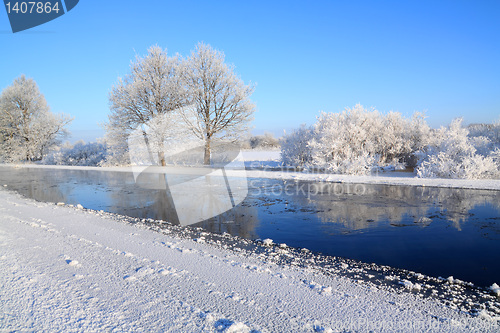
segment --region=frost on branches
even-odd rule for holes
[[[284,135],[280,141],[281,147],[281,156],[282,162],[286,165],[298,167],[304,167],[312,162],[312,156],[311,149],[308,143],[312,138],[313,133],[313,129],[303,124],[300,128],[293,131],[287,135]]]
[[[101,142],[96,142],[86,143],[82,140],[72,145],[68,143],[54,148],[48,155],[43,158],[42,163],[50,165],[62,165],[85,166],[102,166],[106,159],[107,153],[107,147],[105,143]]]
[[[183,76],[188,89],[188,99],[193,108],[195,117],[185,119],[194,136],[204,142],[204,164],[211,164],[211,152],[217,141],[234,141],[248,130],[248,124],[252,119],[255,106],[250,99],[254,89],[252,86],[244,84],[234,71],[234,67],[226,64],[224,53],[213,49],[210,45],[199,43],[184,63],[186,69]],[[191,119],[195,119],[194,123]]]
[[[404,119],[400,113],[392,112],[384,115],[374,109],[366,110],[360,104],[351,109],[347,109],[340,113],[321,113],[315,125],[310,129],[303,127],[285,136],[282,140],[282,159],[285,165],[310,167],[334,173],[351,174],[367,174],[378,168],[389,166],[393,168],[416,167],[417,177],[464,178],[470,179],[493,178],[500,178],[500,124],[476,124],[464,129],[461,119],[454,120],[448,128],[432,129],[428,126],[422,113],[416,112],[411,119]]]
[[[156,118],[166,120],[164,116],[169,113],[184,106],[185,100],[185,85],[181,84],[182,68],[179,56],[168,57],[166,51],[156,45],[149,49],[146,57],[137,57],[130,67],[130,74],[118,80],[117,84],[113,87],[109,97],[111,112],[109,116],[109,122],[105,124],[106,134],[106,141],[109,147],[108,165],[113,164],[121,165],[128,164],[128,149],[127,140],[132,132]],[[155,136],[168,135],[172,128],[176,127],[175,123],[165,124],[160,132],[148,133]],[[164,156],[159,156],[159,164],[165,165]]]
[[[70,123],[71,119],[63,115],[56,115],[51,113],[44,97],[40,92],[35,81],[23,75],[14,80],[13,84],[2,91],[0,98],[0,160],[7,162],[30,161],[36,161],[41,160],[48,150],[59,142],[59,140],[67,134],[65,127]]]
[[[423,148],[427,143],[430,129],[425,122],[422,114],[416,113],[412,120],[404,119],[400,113],[392,112],[384,115],[373,109],[367,110],[360,105],[356,105],[353,109],[348,108],[340,113],[321,113],[315,125],[309,130],[304,127],[282,138],[282,157],[284,164],[298,166],[304,165],[325,170],[333,173],[354,174],[366,174],[371,172],[373,168],[391,165],[400,166],[404,163],[411,165],[411,159],[413,152]]]
[[[254,106],[249,98],[253,91],[252,87],[246,85],[234,72],[234,68],[224,63],[224,54],[201,42],[188,58],[182,59],[178,56],[168,57],[166,52],[157,46],[151,47],[146,58],[137,57],[131,66],[131,73],[114,86],[110,95],[111,112],[106,128],[106,141],[109,147],[109,154],[107,164],[126,164],[131,159],[148,160],[160,165],[166,165],[166,154],[170,154],[174,151],[192,148],[192,143],[196,142],[204,151],[203,164],[210,164],[211,152],[218,141],[235,139],[246,131],[248,122],[253,118]],[[148,150],[142,152],[134,151],[133,157],[129,147],[142,147],[143,140]]]
[[[417,169],[417,176],[422,177],[456,178],[475,179],[488,179],[500,177],[500,142],[498,139],[498,127],[492,125],[489,131],[483,131],[487,126],[480,131],[476,128],[473,128],[475,136],[471,136],[469,130],[462,126],[462,119],[458,118],[453,121],[448,128],[440,128],[436,133],[437,142],[433,146],[428,149],[429,153],[421,163]]]

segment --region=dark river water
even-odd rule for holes
[[[427,187],[300,182],[264,179],[248,179],[248,197],[228,212],[192,225],[217,233],[225,232],[249,239],[266,238],[295,247],[302,247],[329,255],[338,256],[411,270],[434,276],[450,276],[484,286],[500,282],[500,191],[433,188]],[[106,211],[134,217],[160,219],[170,221],[174,220],[165,190],[148,189],[137,186],[132,173],[122,172],[0,167],[0,185],[7,185],[8,189],[15,190],[27,197],[41,201],[80,204],[87,208]]]

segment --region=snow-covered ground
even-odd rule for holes
[[[496,312],[478,311],[475,315],[456,307],[453,299],[460,299],[461,284],[457,284],[447,304],[432,297],[425,298],[417,292],[426,288],[426,282],[414,283],[407,280],[398,281],[402,290],[396,290],[341,274],[323,274],[314,267],[314,260],[309,259],[310,266],[302,267],[293,264],[298,258],[284,245],[274,247],[268,239],[261,245],[245,241],[261,250],[248,251],[232,249],[224,242],[211,240],[210,235],[200,230],[190,230],[199,233],[196,239],[182,236],[182,229],[170,225],[158,232],[141,223],[131,224],[127,218],[60,204],[40,203],[2,189],[0,195],[0,331],[161,331],[184,332],[391,332],[445,331],[450,332],[498,332],[500,328]],[[343,262],[336,270],[362,274],[361,270]],[[286,258],[290,264],[277,265],[276,256]],[[489,309],[500,309],[492,294]],[[238,240],[226,235],[229,244]],[[388,274],[386,280],[399,278]],[[442,284],[454,284],[451,278]]]

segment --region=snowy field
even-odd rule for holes
[[[324,274],[314,267],[314,259],[308,259],[308,267],[296,267],[293,252],[284,246],[272,246],[269,240],[258,246],[262,251],[243,251],[226,245],[239,240],[226,235],[227,242],[211,240],[210,235],[199,230],[197,238],[184,237],[179,228],[170,225],[158,232],[142,224],[126,223],[127,218],[65,205],[35,202],[5,190],[0,190],[0,284],[0,331],[151,331],[194,332],[390,332],[394,331],[411,332],[431,331],[462,332],[496,332],[500,329],[496,307],[474,312],[460,310],[452,301],[445,302],[419,295],[418,291],[425,289],[428,279],[421,277],[423,282],[398,281],[401,288],[396,290],[341,274]],[[443,285],[450,284],[450,299],[463,299],[464,286],[444,280]],[[362,274],[361,270],[343,262],[336,270]],[[277,265],[276,257],[287,258],[288,264]],[[492,294],[489,305],[498,303]],[[399,278],[388,274],[386,280]]]

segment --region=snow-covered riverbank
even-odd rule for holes
[[[196,240],[181,236],[173,226],[158,233],[143,225],[124,223],[126,219],[110,214],[33,201],[1,189],[0,194],[0,278],[2,287],[0,294],[0,330],[57,331],[112,331],[239,332],[257,332],[414,331],[499,331],[498,320],[492,312],[481,311],[473,314],[431,298],[425,298],[415,292],[425,287],[425,283],[417,284],[402,280],[401,287],[409,291],[397,291],[340,274],[322,274],[312,267],[298,267],[292,264],[277,265],[273,257],[282,256],[294,263],[293,252],[278,246],[269,251],[234,251],[218,241],[210,241],[210,235],[201,231]],[[350,271],[343,263],[339,270]]]
[[[255,161],[261,168],[257,169],[237,170],[231,172],[232,177],[238,176],[250,178],[258,178],[277,179],[301,181],[332,182],[355,184],[372,184],[395,185],[420,186],[451,188],[480,189],[493,190],[500,190],[500,180],[496,179],[455,179],[433,178],[418,178],[409,173],[401,172],[386,172],[375,175],[360,176],[350,175],[319,173],[293,171],[287,170],[283,170],[270,164],[265,164],[273,161]],[[0,164],[0,167],[62,169],[73,170],[127,172],[133,172],[132,167],[123,166],[121,167],[101,167],[79,166],[40,165],[36,164]]]

